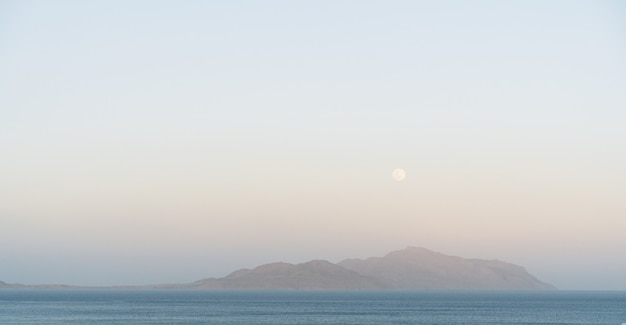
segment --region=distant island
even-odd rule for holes
[[[392,252],[383,257],[373,257],[366,259],[348,259],[336,264],[321,260],[316,260],[300,264],[278,263],[265,264],[255,268],[238,270],[223,278],[208,278],[189,284],[191,288],[204,289],[287,290],[322,290],[326,289],[349,290],[545,290],[556,289],[553,286],[542,282],[527,272],[523,267],[495,260],[466,259],[442,254],[423,248],[409,247],[403,250]]]
[[[173,289],[218,290],[555,290],[554,286],[540,281],[520,266],[496,260],[468,259],[446,255],[423,248],[408,247],[405,249],[391,252],[383,257],[373,257],[365,259],[348,259],[336,264],[323,260],[316,260],[299,264],[293,264],[280,262],[262,265],[255,268],[238,270],[222,278],[207,278],[190,283],[143,286],[93,287],[86,287],[63,285],[33,285],[11,284],[0,281],[0,289],[89,289],[93,288],[104,289]]]

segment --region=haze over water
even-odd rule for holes
[[[0,281],[12,283],[65,283],[83,285],[136,284],[189,282],[272,261],[298,262],[376,256],[411,245],[460,256],[503,260],[524,266],[535,276],[562,289],[626,289],[626,235],[626,7],[622,1],[485,1],[463,2],[418,1],[214,2],[93,1],[2,1],[0,9]],[[399,183],[391,175],[398,167],[407,172]]]

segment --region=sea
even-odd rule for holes
[[[0,324],[316,324],[464,324],[479,325],[492,324],[552,324],[621,325],[626,323],[626,292],[622,291],[446,291],[200,291],[152,290],[0,290]]]

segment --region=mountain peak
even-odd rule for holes
[[[459,257],[445,255],[422,247],[408,247],[402,250],[390,252],[383,257],[372,257],[365,260],[357,259],[350,259],[342,261],[339,265],[363,275],[378,279],[386,288],[402,290],[437,290],[441,289],[458,290],[476,289],[483,290],[518,290],[531,289],[535,290],[554,289],[552,286],[541,282],[527,272],[523,267],[508,263],[495,260],[467,259]]]

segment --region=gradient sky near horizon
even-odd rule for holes
[[[407,246],[420,246],[457,256],[503,260],[525,266],[533,275],[562,289],[626,289],[626,5],[621,1],[562,1],[4,1],[0,3],[0,280],[7,282],[93,285],[189,282],[264,263],[376,256]],[[407,170],[406,180],[397,182],[390,176],[395,167]]]

